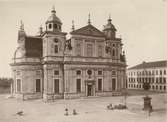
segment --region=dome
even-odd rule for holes
[[[46,24],[52,22],[62,24],[61,20],[56,16],[56,12],[54,8],[53,9],[51,12],[53,14],[47,19]]]
[[[112,21],[109,17],[108,22],[104,27],[104,30],[112,29],[112,30],[116,31],[116,30],[115,26],[110,22]]]

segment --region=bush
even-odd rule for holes
[[[6,88],[11,86],[10,85],[13,81],[13,79],[11,78],[0,78],[0,87]]]

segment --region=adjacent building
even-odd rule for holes
[[[128,68],[127,73],[127,88],[130,89],[138,89],[143,90],[143,83],[146,82],[150,83],[150,90],[153,91],[166,92],[167,84],[167,62],[166,60],[164,61],[147,62],[144,62],[140,64],[130,68]]]
[[[76,30],[73,23],[72,28],[72,32],[70,32],[70,37],[68,40],[66,37],[67,33],[62,31],[62,22],[57,16],[54,7],[50,16],[45,23],[45,31],[41,26],[39,29],[39,34],[35,36],[31,36],[27,35],[24,29],[24,25],[22,23],[18,34],[18,46],[14,54],[13,62],[11,64],[14,82],[13,85],[13,93],[16,97],[20,97],[25,99],[36,98],[42,98],[45,100],[57,99],[76,98],[94,96],[108,96],[117,95],[121,94],[121,89],[125,88],[126,74],[126,66],[125,55],[122,49],[123,43],[122,45],[121,38],[116,38],[116,29],[112,22],[111,18],[109,18],[107,23],[104,27],[103,31],[101,31],[92,25],[89,17],[87,25]]]

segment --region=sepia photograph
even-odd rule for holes
[[[0,0],[0,107],[0,122],[167,122],[167,0],[26,0]]]

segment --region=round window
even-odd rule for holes
[[[58,39],[56,37],[54,40],[55,43],[58,43]]]
[[[87,73],[88,75],[92,75],[92,71],[90,70],[88,70]]]

